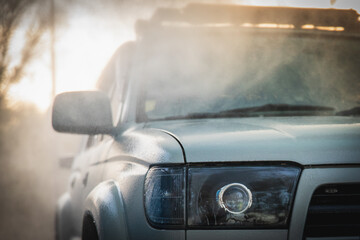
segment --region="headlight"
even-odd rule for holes
[[[299,167],[288,165],[281,165],[277,166],[188,166],[164,167],[158,166],[150,168],[147,174],[145,184],[145,209],[148,220],[155,228],[202,228],[206,227],[217,228],[283,228],[287,226],[296,184],[301,171]]]

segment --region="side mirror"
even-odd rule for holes
[[[81,92],[68,92],[57,95],[54,102],[52,116],[52,124],[54,129],[59,132],[61,132],[94,135],[95,134],[112,134],[114,129],[111,110],[110,101],[106,94],[98,91],[85,91]]]

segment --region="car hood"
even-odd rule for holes
[[[232,162],[255,161],[291,161],[306,165],[331,164],[360,164],[360,118],[350,117],[335,117],[291,117],[212,119],[161,121],[147,123],[146,127],[155,128],[173,135],[178,139],[185,151],[186,161],[190,163],[209,162]]]

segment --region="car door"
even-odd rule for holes
[[[111,143],[108,138],[105,141],[102,135],[95,135],[93,136],[88,136],[84,147],[80,154],[76,157],[74,162],[73,169],[70,179],[70,191],[72,203],[72,221],[74,225],[74,229],[77,235],[81,236],[82,225],[82,221],[84,213],[84,204],[88,195],[101,181],[102,174],[103,164],[99,164],[106,156]]]
[[[72,220],[74,227],[75,232],[76,230],[77,236],[81,234],[83,211],[84,194],[85,190],[89,188],[88,182],[90,174],[89,171],[89,167],[94,164],[93,162],[95,158],[94,153],[97,151],[93,149],[97,142],[97,136],[87,136],[84,140],[83,144],[82,149],[79,154],[75,157],[73,166],[72,167],[72,172],[70,178],[70,191],[72,211]],[[94,181],[93,178],[97,176],[100,177],[102,173],[98,172],[96,175],[93,170],[91,176],[92,181]],[[97,168],[96,171],[100,171]]]

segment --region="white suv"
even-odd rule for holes
[[[137,22],[137,40],[124,44],[113,57],[99,81],[99,92],[75,92],[60,94],[55,100],[53,112],[53,125],[56,131],[89,135],[87,145],[74,161],[68,190],[59,201],[57,212],[57,237],[62,240],[78,237],[85,239],[177,239],[181,240],[204,239],[358,239],[360,235],[360,122],[359,114],[360,88],[360,31],[359,14],[350,10],[279,8],[194,4],[182,9],[159,9],[150,20]]]

